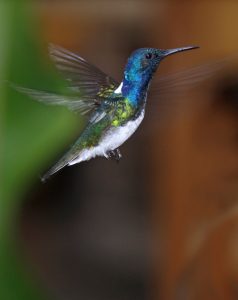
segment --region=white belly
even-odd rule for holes
[[[69,163],[69,165],[71,165],[84,161],[89,160],[97,156],[103,156],[108,157],[107,152],[113,150],[117,149],[119,147],[134,133],[141,123],[144,117],[144,109],[136,120],[130,121],[124,126],[120,127],[114,127],[107,132],[96,147],[92,148],[87,148],[81,151],[78,157],[74,160]]]

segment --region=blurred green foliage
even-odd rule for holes
[[[2,83],[0,90],[0,127],[1,149],[0,210],[0,299],[9,300],[45,299],[38,292],[26,271],[29,267],[25,261],[17,243],[17,216],[21,206],[21,201],[24,194],[34,182],[40,181],[39,176],[47,167],[47,163],[53,156],[66,142],[72,132],[78,125],[78,120],[63,108],[46,106],[36,102],[10,89],[5,80],[10,81],[28,87],[56,91],[62,83],[45,61],[36,21],[30,6],[30,1],[16,0],[7,1],[0,0],[0,79]]]

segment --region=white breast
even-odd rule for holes
[[[69,163],[69,165],[72,165],[83,161],[88,160],[97,156],[103,156],[107,157],[107,153],[108,151],[117,149],[119,147],[134,133],[141,123],[144,117],[144,109],[136,120],[130,121],[124,126],[118,127],[114,127],[107,132],[100,141],[98,145],[98,146],[95,147],[82,150],[78,157],[74,160]]]

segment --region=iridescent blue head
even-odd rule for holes
[[[180,52],[195,49],[199,47],[195,46],[190,46],[188,47],[179,48],[173,49],[165,50],[153,48],[142,48],[137,50],[132,53],[128,60],[125,70],[124,74],[124,78],[122,88],[122,92],[123,96],[128,98],[133,104],[137,105],[140,101],[144,99],[146,93],[150,82],[161,61],[166,57],[173,54]]]

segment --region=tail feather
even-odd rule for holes
[[[79,155],[79,153],[72,153],[71,151],[66,153],[62,158],[41,177],[41,181],[44,182],[51,176],[62,169],[63,168],[69,165],[72,160],[76,159]]]

